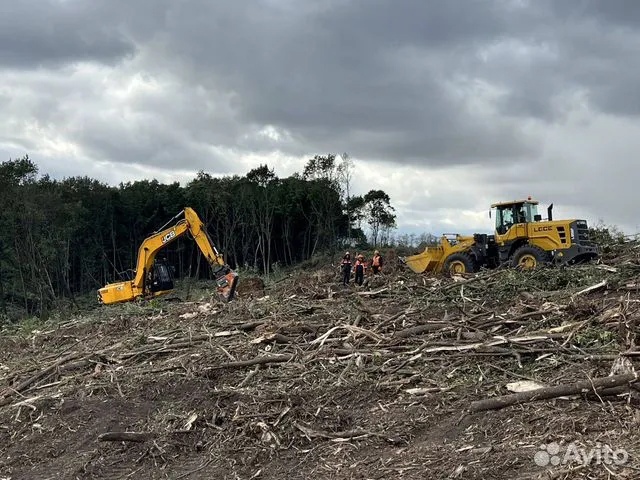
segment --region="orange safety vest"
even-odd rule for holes
[[[378,255],[373,257],[373,261],[372,265],[375,266],[380,266],[380,256]]]

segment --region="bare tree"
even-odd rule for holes
[[[353,175],[353,168],[354,166],[353,161],[346,152],[341,155],[342,161],[338,167],[338,173],[340,180],[344,187],[345,196],[344,203],[346,207],[347,218],[351,219],[350,210],[350,188]],[[348,233],[347,235],[350,242],[351,240],[351,223],[349,219],[347,227]]]

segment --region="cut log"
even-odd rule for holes
[[[628,383],[632,383],[638,380],[638,374],[624,374],[583,381],[570,385],[561,385],[549,387],[492,398],[472,402],[470,406],[470,412],[500,409],[508,406],[535,401],[585,393],[592,391],[596,392],[614,387],[622,386]]]

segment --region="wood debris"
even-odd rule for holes
[[[383,275],[371,278],[366,286],[343,287],[334,268],[295,272],[265,285],[259,296],[247,294],[228,304],[217,304],[208,297],[192,303],[167,302],[99,308],[91,314],[44,325],[31,335],[9,330],[0,335],[0,474],[12,478],[80,477],[203,478],[530,478],[547,473],[533,461],[541,445],[575,443],[584,446],[606,444],[640,457],[637,379],[634,364],[639,354],[636,319],[640,318],[640,250],[632,243],[611,246],[601,263],[523,272],[504,268],[458,279],[417,275],[390,261]],[[622,465],[606,465],[615,477],[636,478],[637,471]],[[602,478],[610,473],[596,464],[585,466],[580,473]]]

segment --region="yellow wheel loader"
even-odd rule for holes
[[[189,207],[185,207],[165,225],[144,240],[138,250],[137,267],[133,272],[134,278],[126,281],[108,284],[98,290],[98,302],[104,304],[109,304],[132,301],[140,298],[147,299],[168,293],[173,290],[174,286],[170,267],[163,262],[155,260],[158,252],[172,242],[188,233],[192,237],[212,268],[217,284],[217,291],[220,299],[226,302],[230,301],[234,298],[238,279],[237,273],[232,270],[225,262],[222,256],[213,245],[203,223],[194,210]],[[174,225],[168,226],[174,221]]]
[[[406,257],[404,261],[408,267],[416,273],[431,272],[448,274],[452,275],[477,272],[481,268],[494,268],[505,265],[527,269],[532,269],[545,264],[568,265],[596,259],[599,255],[599,249],[589,238],[587,221],[578,219],[552,220],[552,203],[548,208],[548,218],[544,221],[538,211],[538,201],[529,199],[491,204],[490,216],[495,216],[495,235],[479,234],[465,236],[457,234],[444,234],[438,246],[425,248],[424,252]]]

